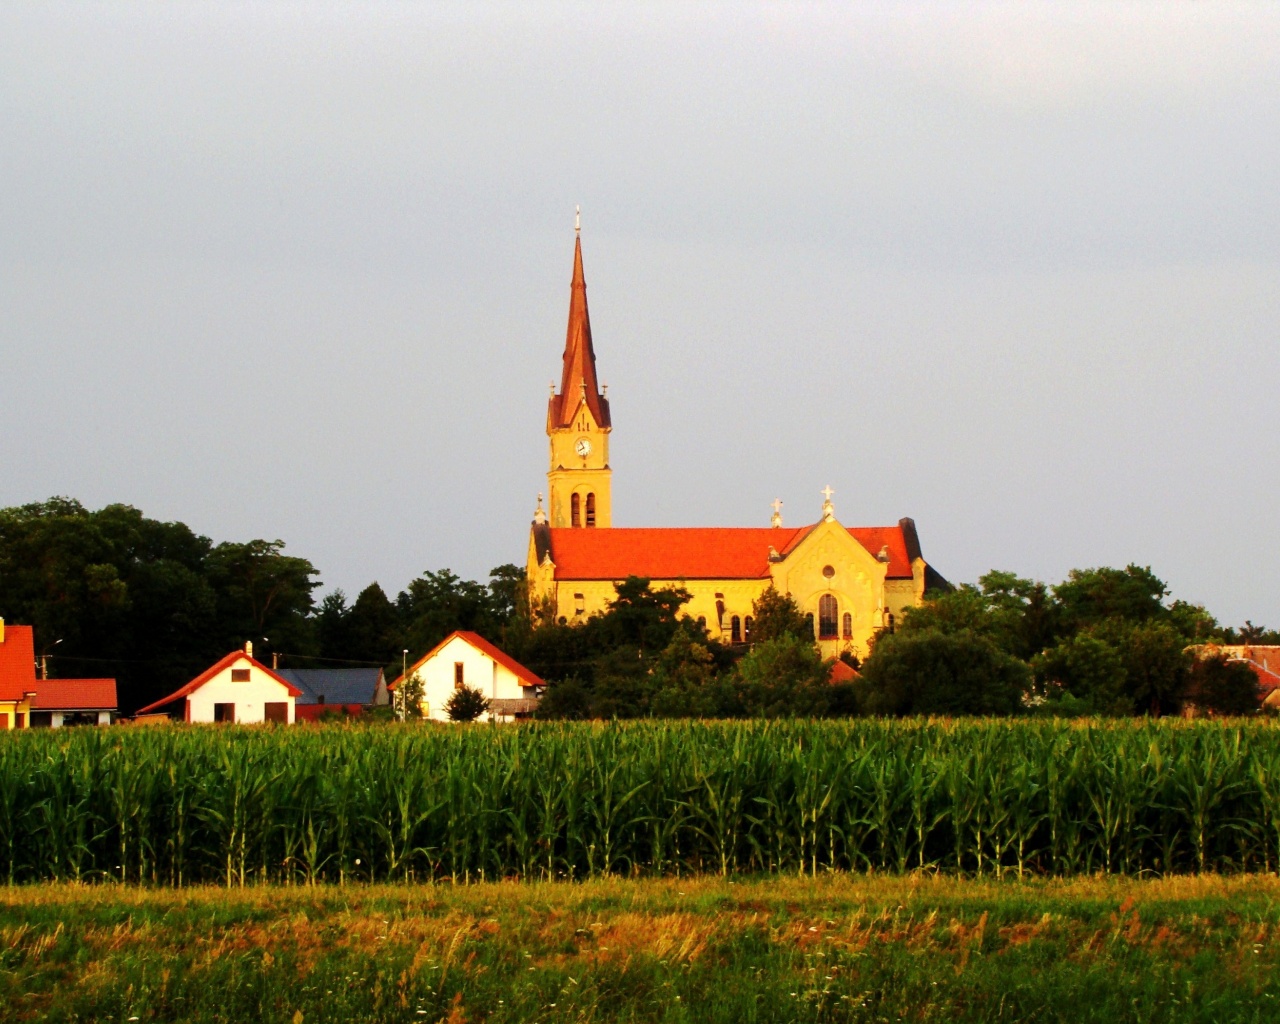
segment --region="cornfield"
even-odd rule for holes
[[[944,871],[989,876],[1275,871],[1280,863],[1280,732],[1265,722],[1233,724],[1177,721],[1100,723],[860,720],[851,722],[559,724],[492,727],[334,726],[311,728],[196,727],[30,731],[0,735],[0,876],[13,883],[41,880],[110,881],[156,885],[348,882],[581,878],[615,875]]]

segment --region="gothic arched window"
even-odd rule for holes
[[[735,615],[731,617],[731,643],[740,643],[742,638],[741,633],[741,620],[739,616]]]
[[[844,639],[852,639],[852,618],[851,613],[847,612],[843,614],[842,623],[842,631]]]
[[[818,612],[819,628],[819,639],[835,639],[838,635],[838,604],[834,595],[824,593],[819,600]]]
[[[744,620],[744,631],[743,638],[745,642],[750,642],[754,624],[754,620],[752,616],[746,616]]]
[[[596,527],[596,501],[594,493],[588,493],[586,497],[585,527]]]
[[[571,497],[571,526],[576,527],[580,526],[580,496],[575,492]]]
[[[805,618],[808,631],[812,636],[814,627],[814,617],[812,613],[806,613]]]

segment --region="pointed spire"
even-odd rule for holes
[[[568,426],[572,421],[580,400],[584,398],[593,416],[601,427],[608,428],[610,424],[608,402],[602,396],[598,385],[587,303],[580,234],[577,229],[580,221],[575,224],[575,246],[570,308],[560,390],[558,397],[553,397],[550,404],[550,423],[552,428]]]

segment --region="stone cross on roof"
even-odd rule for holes
[[[834,492],[832,488],[828,484],[821,492],[824,496],[824,502],[822,508],[823,521],[830,521],[834,520],[834,507],[831,501],[831,497]]]

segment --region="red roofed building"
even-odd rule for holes
[[[456,691],[465,687],[480,691],[490,702],[489,715],[495,721],[508,721],[528,717],[535,709],[545,681],[478,634],[470,631],[455,631],[407,670],[408,677],[418,676],[423,686],[422,711],[424,717],[440,721],[450,721],[445,705]],[[405,677],[401,675],[387,687],[394,692],[399,690]]]
[[[26,728],[29,723],[30,701],[36,690],[35,655],[32,626],[6,625],[0,618],[0,729]]]
[[[252,644],[247,644],[244,651],[233,651],[172,694],[138,710],[137,715],[141,718],[164,715],[187,722],[204,723],[262,723],[293,724],[295,720],[295,700],[303,691],[252,657]]]
[[[49,679],[36,682],[36,693],[31,702],[30,723],[32,727],[46,726],[55,728],[73,725],[110,725],[118,708],[116,679]]]
[[[914,522],[904,517],[893,527],[846,527],[837,521],[828,487],[819,522],[801,527],[783,527],[778,501],[769,528],[612,528],[611,469],[607,457],[612,414],[604,390],[599,386],[587,304],[580,236],[575,243],[569,322],[559,393],[551,389],[546,429],[550,440],[549,509],[543,509],[540,495],[529,542],[527,572],[534,611],[569,624],[603,611],[616,595],[615,584],[630,576],[648,577],[654,586],[684,586],[694,596],[684,612],[703,621],[713,637],[732,643],[750,642],[753,602],[771,586],[792,597],[811,618],[824,656],[833,657],[844,649],[864,657],[877,630],[891,628],[905,610],[920,603],[927,591],[950,586],[923,558]]]

